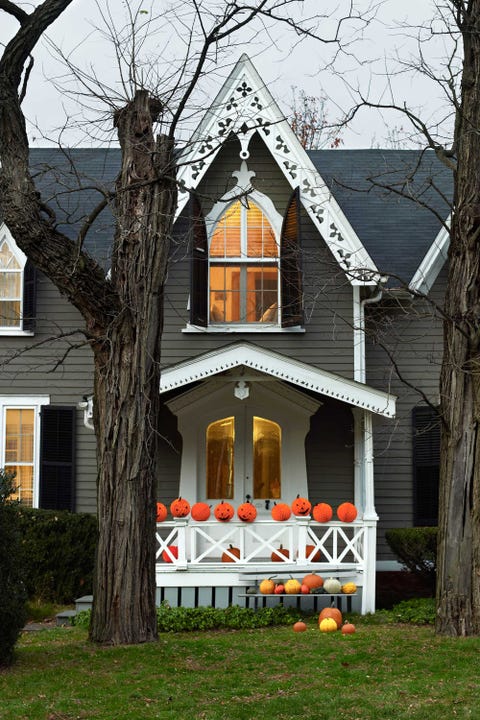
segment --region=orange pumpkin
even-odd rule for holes
[[[217,520],[221,522],[229,522],[234,515],[234,508],[231,504],[223,500],[217,504],[214,510],[214,515]]]
[[[271,554],[271,562],[284,562],[289,560],[290,556],[290,552],[288,549],[284,549],[282,544],[278,549],[274,550]]]
[[[337,509],[337,516],[341,522],[347,522],[345,523],[353,522],[356,518],[358,513],[356,508],[353,504],[349,502],[345,502],[340,505]]]
[[[295,516],[306,516],[310,515],[311,508],[311,504],[308,499],[299,496],[298,494],[291,506],[293,512]]]
[[[203,502],[197,502],[192,506],[191,511],[191,515],[192,519],[198,522],[203,522],[209,519],[211,511],[210,507],[207,503]]]
[[[251,502],[247,501],[248,502],[243,503],[239,506],[237,510],[237,514],[240,520],[246,522],[253,522],[257,515],[257,511],[255,507]]]
[[[315,546],[313,545],[307,545],[305,549],[305,555],[307,559],[311,562],[321,562],[322,556],[321,557],[321,552],[319,550],[315,552]]]
[[[172,556],[174,559],[178,559],[178,546],[168,546],[168,548],[162,552],[162,559],[167,563],[172,563],[173,561]]]
[[[157,501],[156,506],[156,522],[158,523],[163,522],[166,520],[168,513],[166,506],[162,503]]]
[[[304,621],[297,621],[293,626],[293,631],[296,632],[303,632],[307,630],[307,627]]]
[[[324,523],[328,522],[332,519],[333,513],[332,507],[326,503],[317,503],[313,508],[312,514],[315,521],[317,522]]]
[[[259,586],[260,593],[265,594],[273,594],[275,589],[275,585],[274,581],[270,578],[262,580]]]
[[[357,631],[356,630],[355,625],[351,623],[347,622],[342,626],[341,631],[342,635],[353,634]]]
[[[306,585],[311,590],[322,587],[323,585],[323,578],[315,573],[311,573],[304,576],[302,581],[302,585]]]
[[[336,623],[339,628],[342,624],[342,615],[341,611],[337,608],[333,607],[326,607],[320,612],[319,617],[319,624],[323,620],[329,618],[333,619]]]
[[[273,520],[281,522],[286,521],[290,518],[291,514],[291,510],[288,504],[284,503],[274,503],[274,506],[272,507],[271,514]]]
[[[187,516],[190,512],[190,503],[186,500],[180,497],[172,502],[170,506],[170,512],[174,518],[182,518]]]
[[[236,562],[235,557],[238,561],[240,558],[240,549],[229,544],[228,551],[224,551],[221,557],[222,562]]]

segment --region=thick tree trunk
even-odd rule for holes
[[[157,637],[155,597],[155,499],[158,464],[158,435],[160,364],[160,346],[162,330],[162,293],[168,254],[168,246],[176,205],[176,189],[172,146],[164,136],[154,141],[152,127],[161,105],[140,90],[132,101],[116,118],[122,150],[122,168],[117,181],[116,228],[112,262],[111,280],[119,295],[122,308],[95,348],[95,424],[97,437],[99,538],[93,611],[90,638],[96,642],[131,643],[151,641]]]
[[[445,310],[447,320],[444,326],[444,355],[441,376],[441,400],[443,423],[441,451],[439,533],[437,580],[437,633],[451,636],[477,634],[480,630],[480,359],[479,351],[480,285],[480,143],[478,137],[480,122],[480,0],[472,0],[460,25],[464,42],[464,59],[461,106],[458,111],[456,134],[457,164],[449,259],[449,274]]]

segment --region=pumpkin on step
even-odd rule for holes
[[[352,582],[348,582],[344,584],[343,584],[341,588],[341,592],[348,595],[356,593],[357,589],[356,583]]]
[[[285,584],[285,593],[288,594],[300,594],[301,590],[301,585],[299,581],[293,578],[290,578]]]
[[[260,593],[265,594],[273,594],[275,589],[275,585],[274,581],[270,578],[262,580],[259,586]]]
[[[318,588],[322,587],[324,582],[321,576],[320,576],[315,573],[309,573],[302,579],[302,584],[308,586],[311,591]]]
[[[337,594],[341,592],[341,584],[339,580],[335,578],[330,577],[325,580],[323,586],[325,593],[330,594]]]
[[[186,500],[180,497],[172,502],[170,506],[170,512],[174,518],[182,518],[187,516],[190,512],[190,503]]]

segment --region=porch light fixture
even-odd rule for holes
[[[244,400],[248,398],[250,390],[249,387],[249,383],[243,380],[239,380],[235,385],[234,390],[234,394],[237,399]]]

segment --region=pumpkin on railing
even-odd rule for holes
[[[167,519],[168,511],[166,507],[163,503],[157,501],[156,506],[156,522],[159,523],[163,522]]]
[[[289,505],[285,503],[274,503],[271,512],[272,519],[278,522],[288,521],[291,516],[291,510]]]
[[[208,520],[210,516],[211,512],[211,506],[204,502],[197,502],[192,506],[191,511],[191,515],[192,519],[198,522],[204,522]]]
[[[173,501],[170,506],[170,512],[174,518],[182,518],[187,516],[190,512],[190,503],[183,498],[179,497]]]
[[[256,519],[257,511],[254,505],[250,501],[246,501],[239,506],[237,510],[237,515],[241,521],[246,522],[252,522]]]
[[[227,522],[231,520],[234,515],[235,511],[233,506],[229,503],[223,500],[215,506],[214,511],[214,515],[217,520],[221,522]]]

